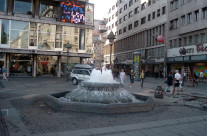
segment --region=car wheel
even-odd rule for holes
[[[73,78],[72,81],[73,84],[76,85],[78,84],[78,80],[75,78]]]

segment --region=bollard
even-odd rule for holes
[[[157,86],[154,93],[154,97],[157,98],[163,98],[164,94],[163,96],[164,93],[164,91],[162,87],[162,86]]]

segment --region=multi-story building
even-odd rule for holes
[[[118,59],[117,66],[124,68],[128,71],[132,69],[133,57],[133,53],[138,51],[141,52],[142,62],[142,67],[148,75],[152,75],[156,72],[163,72],[165,64],[165,52],[166,40],[162,43],[157,42],[157,36],[161,35],[166,38],[167,32],[167,18],[168,14],[167,13],[168,9],[166,0],[119,0],[109,9],[108,18],[108,24],[107,22],[108,34],[111,30],[115,33],[116,37],[114,44],[112,46],[112,60],[116,58]],[[104,48],[105,55],[104,56],[105,61],[109,62],[110,50],[110,46],[107,42]]]
[[[193,72],[194,71],[198,75],[200,71],[203,71],[205,76],[207,76],[207,1],[205,0],[171,0],[168,2],[169,12],[169,22],[168,20],[169,26],[168,41],[167,58],[167,62],[169,65],[168,71],[173,71],[177,69],[181,70],[181,66],[185,64],[185,67],[189,66]],[[186,55],[182,56],[180,53],[180,51],[183,47],[187,50]]]
[[[94,53],[93,57],[94,67],[96,67],[101,68],[103,64],[103,47],[105,43],[106,37],[105,33],[106,31],[106,25],[107,21],[105,20],[94,20],[94,24],[95,28],[93,31],[93,55]]]
[[[91,49],[92,45],[92,29],[94,28],[93,19],[93,4],[88,3],[88,0],[71,1],[73,6],[69,6],[66,0],[0,0],[0,68],[4,65],[7,67],[7,76],[33,76],[33,77],[45,75],[54,75],[59,77],[66,72],[67,63],[70,66],[77,63],[82,63],[85,58],[92,58],[92,53]],[[66,48],[69,44],[72,48]],[[69,61],[67,61],[68,55],[69,57]]]

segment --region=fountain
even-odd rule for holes
[[[57,110],[85,112],[101,113],[105,114],[126,113],[144,111],[148,111],[152,109],[154,104],[153,100],[149,97],[136,94],[132,94],[127,91],[122,87],[120,83],[114,80],[112,74],[111,70],[107,70],[106,68],[103,68],[102,71],[94,69],[91,74],[90,80],[88,81],[82,81],[79,86],[75,89],[71,91],[66,93],[66,92],[56,94],[52,94],[52,95],[48,97],[50,99],[45,101],[46,103],[52,107]]]

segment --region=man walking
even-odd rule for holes
[[[201,79],[203,83],[203,74],[204,76],[203,71],[200,72],[199,82],[201,82]]]
[[[3,76],[3,80],[8,80],[6,76],[7,71],[5,66],[3,66],[2,69]]]
[[[175,83],[174,82],[173,95],[175,91],[175,88],[177,88],[177,95],[179,95],[180,89],[180,87],[181,75],[180,75],[178,70],[175,71],[176,73],[174,77]]]

